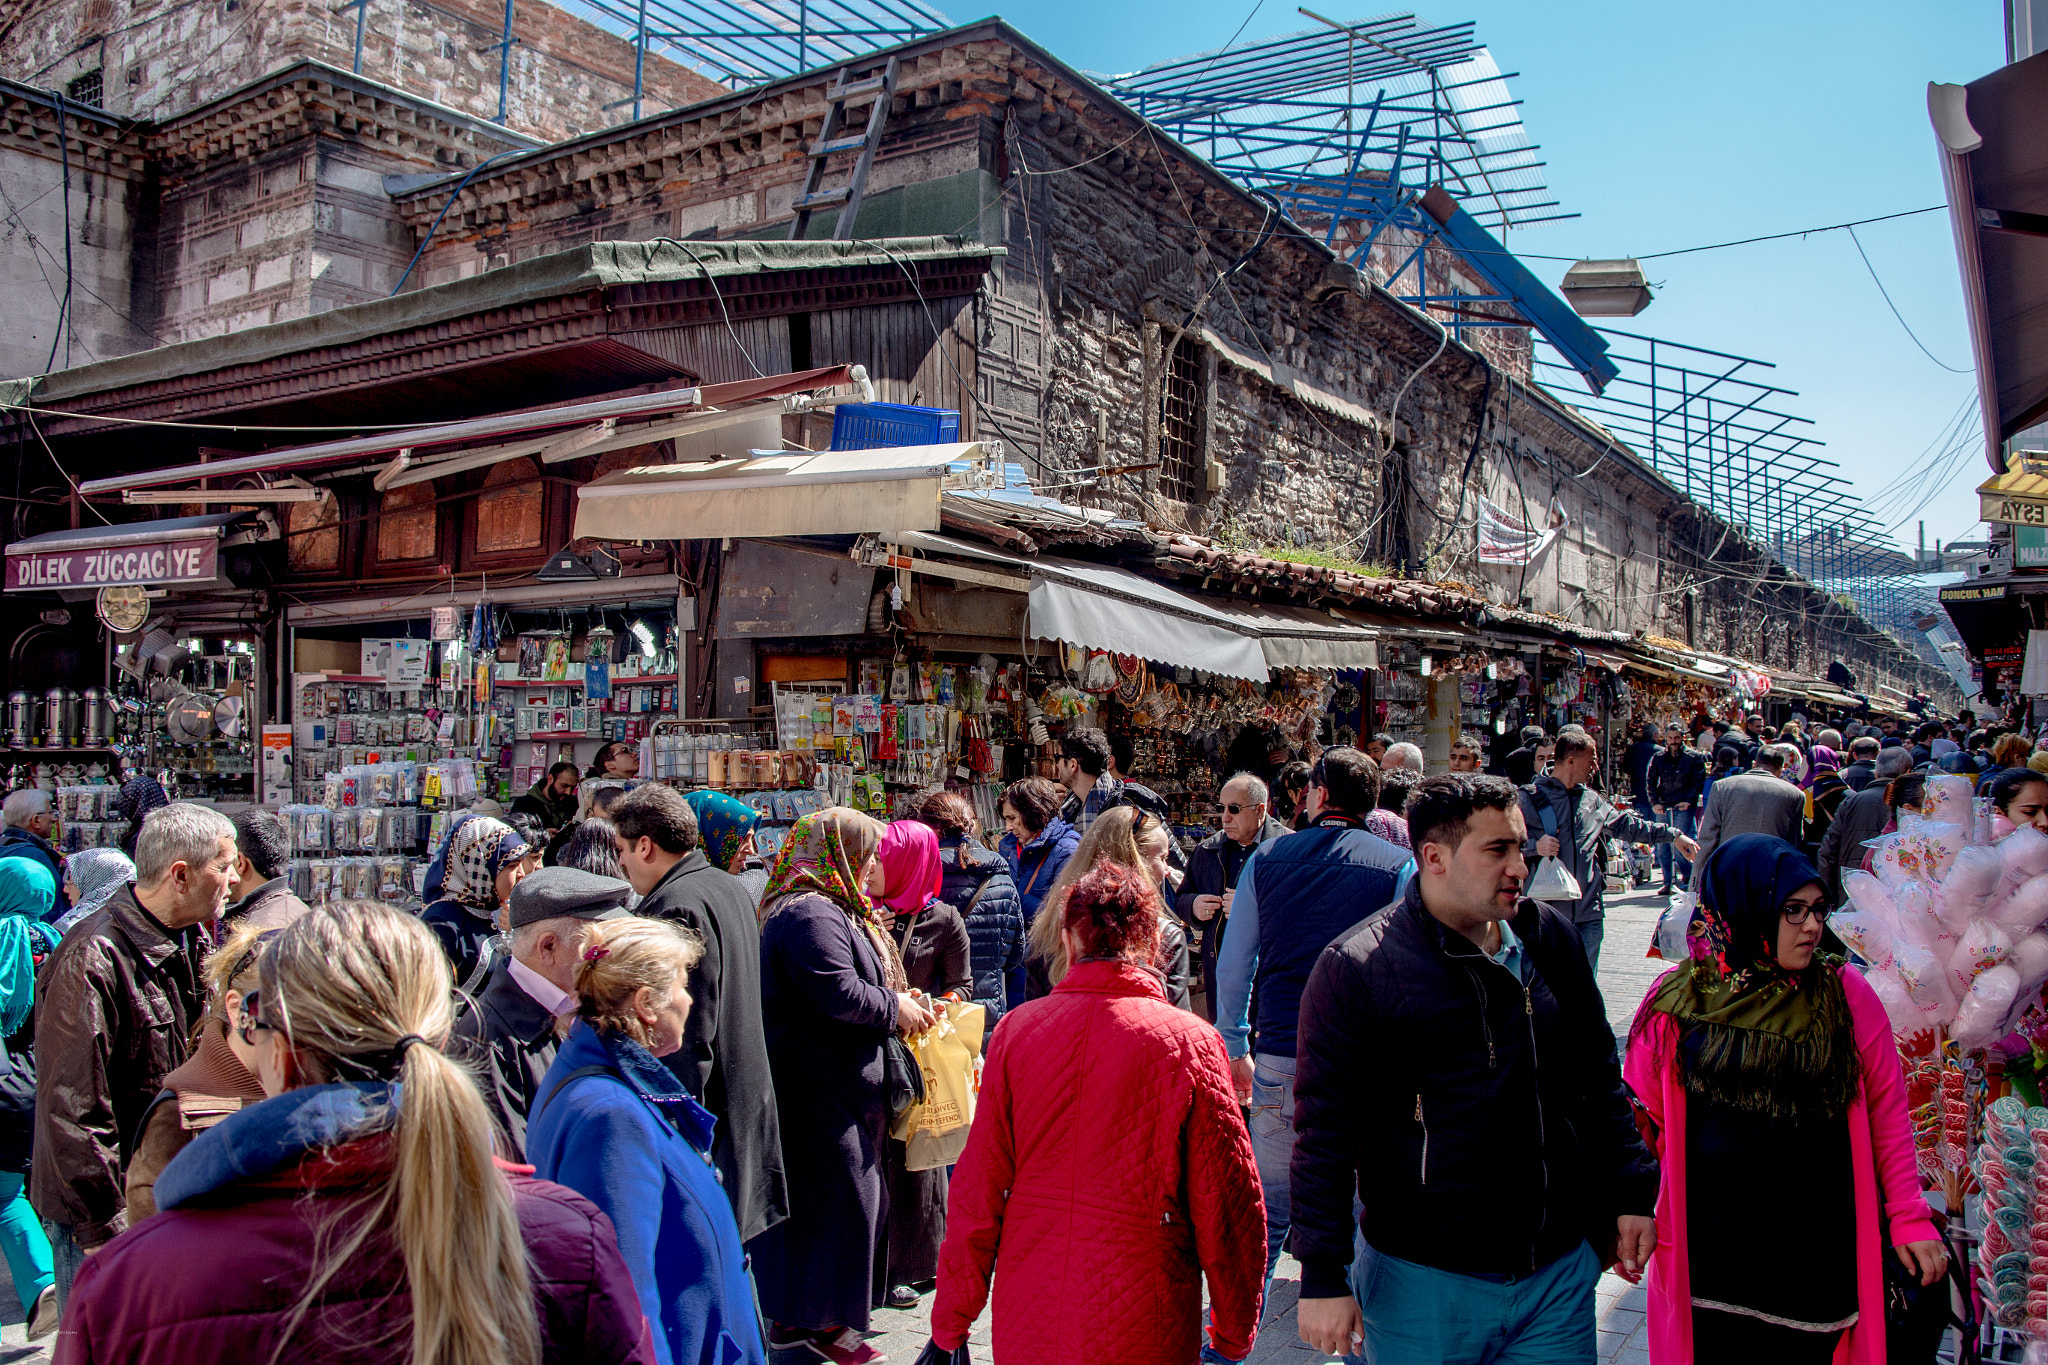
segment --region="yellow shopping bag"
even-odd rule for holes
[[[925,1171],[954,1163],[964,1148],[975,1110],[986,1009],[979,1004],[948,1001],[937,1023],[908,1042],[923,1072],[925,1099],[909,1107],[892,1126],[891,1136],[906,1143],[906,1169]]]

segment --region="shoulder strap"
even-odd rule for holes
[[[537,1115],[543,1106],[559,1094],[562,1089],[575,1080],[595,1075],[611,1075],[616,1074],[612,1067],[594,1064],[578,1068],[567,1075],[540,1101],[532,1106],[531,1112]]]
[[[1052,848],[1048,846],[1021,892],[1020,896],[1029,894],[1050,858]]]
[[[986,890],[995,873],[982,878],[969,900],[960,910],[963,921],[976,905]]]

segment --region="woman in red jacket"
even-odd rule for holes
[[[1208,1277],[1213,1352],[1235,1362],[1251,1352],[1261,1304],[1264,1212],[1250,1141],[1236,1103],[1220,1035],[1197,1016],[1168,1005],[1155,959],[1162,924],[1153,883],[1140,870],[1109,862],[1078,880],[1067,897],[1062,929],[1071,966],[1051,994],[1007,1013],[986,1067],[977,1116],[953,1180],[932,1319],[933,1343],[946,1352],[959,1350],[994,1286],[993,1348],[997,1365],[1086,1360],[1093,1365],[1187,1365],[1202,1347],[1202,1278]]]

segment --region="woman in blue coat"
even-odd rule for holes
[[[527,1134],[527,1153],[541,1178],[564,1185],[594,1202],[610,1217],[653,1335],[660,1365],[765,1365],[765,1354],[734,1214],[711,1160],[714,1117],[692,1099],[659,1058],[679,1049],[691,1003],[685,982],[702,949],[686,932],[667,922],[633,918],[592,923],[575,980],[579,1017],[543,1080]]]
[[[1056,815],[1063,799],[1061,789],[1047,779],[1032,777],[1014,782],[1004,793],[1001,811],[1007,832],[999,842],[999,851],[1010,864],[1012,879],[1020,894],[1026,925],[1034,919],[1041,902],[1081,840],[1079,832]],[[1022,1003],[1019,995],[1011,1003]]]

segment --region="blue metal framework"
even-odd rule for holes
[[[1161,63],[1105,82],[1138,111],[1247,187],[1273,196],[1294,221],[1322,230],[1324,241],[1357,266],[1378,247],[1395,247],[1387,284],[1402,300],[1429,311],[1460,337],[1466,327],[1535,327],[1546,336],[1596,394],[1616,373],[1597,334],[1516,260],[1497,235],[1513,228],[1577,215],[1557,212],[1502,75],[1467,23],[1431,27],[1404,13],[1347,25],[1303,9],[1321,28]],[[1475,276],[1487,293],[1475,293],[1431,270],[1431,244],[1454,251],[1467,284]]]
[[[1873,623],[1892,626],[1915,608],[1924,595],[1910,577],[1922,572],[1907,554],[1885,544],[1888,529],[1859,501],[1837,462],[1824,458],[1810,419],[1785,410],[1796,391],[1770,383],[1771,362],[1602,327],[1618,376],[1601,396],[1575,405],[1694,501],[1825,592],[1848,594]],[[1577,369],[1551,347],[1539,347],[1532,362],[1537,380]]]
[[[565,9],[635,43],[642,61],[650,49],[736,88],[839,64],[875,50],[950,27],[942,12],[921,0],[556,0]],[[637,116],[643,91],[637,85],[632,102]]]

